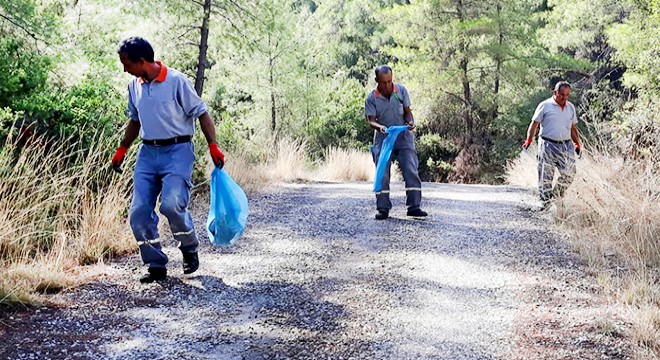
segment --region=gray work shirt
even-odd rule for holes
[[[571,126],[578,123],[575,106],[571,103],[567,101],[563,109],[553,98],[549,98],[538,105],[534,114],[532,120],[540,124],[540,136],[546,138],[557,141],[571,140]]]
[[[133,78],[128,86],[128,112],[131,120],[140,122],[140,138],[148,140],[167,139],[187,135],[193,135],[195,119],[208,111],[207,107],[203,100],[198,96],[191,83],[183,73],[167,67],[161,63],[161,72],[157,78],[150,82],[140,78]]]
[[[375,116],[378,123],[388,127],[405,125],[404,116],[404,107],[410,107],[411,103],[407,89],[402,84],[394,84],[394,89],[389,99],[379,93],[378,88],[371,91],[367,97],[365,103],[365,116]],[[411,131],[405,131],[400,134],[394,146],[394,149],[414,148],[414,137]],[[387,135],[375,129],[374,136],[374,146],[380,148],[384,139]]]

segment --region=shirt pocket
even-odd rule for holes
[[[399,116],[403,116],[404,112],[404,108],[402,103],[399,103],[398,110],[398,114]]]
[[[176,100],[173,98],[166,99],[162,99],[157,102],[157,107],[156,111],[161,117],[165,119],[169,119],[177,117],[182,111]]]

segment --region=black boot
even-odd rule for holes
[[[182,252],[183,256],[183,269],[184,274],[189,274],[193,273],[199,268],[199,264],[198,253],[196,252]]]
[[[155,281],[159,281],[165,279],[167,275],[167,271],[166,268],[155,267],[152,267],[148,268],[148,274],[140,278],[140,282],[143,283],[151,283]]]
[[[378,220],[383,220],[388,218],[389,217],[389,213],[388,212],[383,210],[379,210],[377,214],[375,215],[375,219]]]
[[[426,217],[428,214],[420,209],[415,209],[417,210],[408,210],[407,212],[407,216],[416,217]]]

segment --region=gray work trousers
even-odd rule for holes
[[[195,158],[193,144],[189,142],[162,146],[157,146],[141,144],[139,148],[134,173],[134,189],[129,218],[131,227],[138,244],[143,262],[151,268],[165,267],[168,261],[167,255],[163,252],[158,229],[159,219],[155,211],[159,193],[161,200],[160,212],[167,217],[174,240],[181,242],[179,247],[182,252],[196,252],[199,244],[194,227],[194,223],[188,208],[192,184],[191,179]]]
[[[396,158],[402,171],[406,189],[406,205],[409,211],[413,211],[420,208],[421,200],[421,181],[418,174],[418,157],[414,148],[404,148],[402,149],[394,149],[382,180],[382,190],[376,193],[377,207],[377,211],[384,211],[388,212],[392,208],[392,204],[390,200],[390,173],[391,161]],[[380,147],[375,154],[375,162],[377,162]]]
[[[554,197],[562,197],[568,186],[572,183],[576,173],[575,147],[572,141],[568,141],[561,143],[553,143],[539,138],[538,153],[538,176],[539,182],[538,184],[541,201],[546,202],[550,201]],[[559,172],[559,177],[556,185],[554,189],[552,184],[555,172],[555,167]]]

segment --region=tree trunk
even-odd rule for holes
[[[277,123],[276,118],[276,110],[275,95],[274,90],[275,92],[274,75],[274,63],[275,59],[272,53],[269,56],[269,83],[270,87],[271,107],[271,130],[275,135]],[[269,50],[271,47],[271,37],[269,32],[268,36],[268,40]]]
[[[200,34],[199,54],[198,59],[196,75],[194,88],[200,97],[202,96],[205,78],[205,71],[207,67],[207,53],[208,47],[209,25],[210,14],[211,12],[212,0],[205,0],[203,6],[204,14]]]
[[[468,67],[469,63],[468,54],[468,48],[469,46],[466,39],[462,39],[460,43],[461,52],[461,57],[459,65],[462,73],[461,78],[463,89],[465,107],[464,114],[466,125],[466,145],[469,145],[472,141],[474,133],[474,124],[472,110],[471,89],[468,74]],[[465,20],[463,10],[463,1],[457,1],[456,6],[459,20],[462,24]]]
[[[498,104],[499,98],[498,98],[500,87],[501,69],[502,61],[503,61],[501,53],[502,47],[504,40],[504,33],[502,25],[501,12],[501,4],[498,3],[496,9],[497,13],[498,29],[498,51],[495,58],[496,64],[496,68],[494,90],[495,95],[492,115],[492,119],[496,119],[498,116],[499,108]]]
[[[271,91],[270,95],[271,99],[271,129],[274,134],[276,130],[277,121],[276,123],[276,107],[274,89],[274,84],[273,65],[273,61],[274,60],[270,59],[269,70],[269,80]]]

